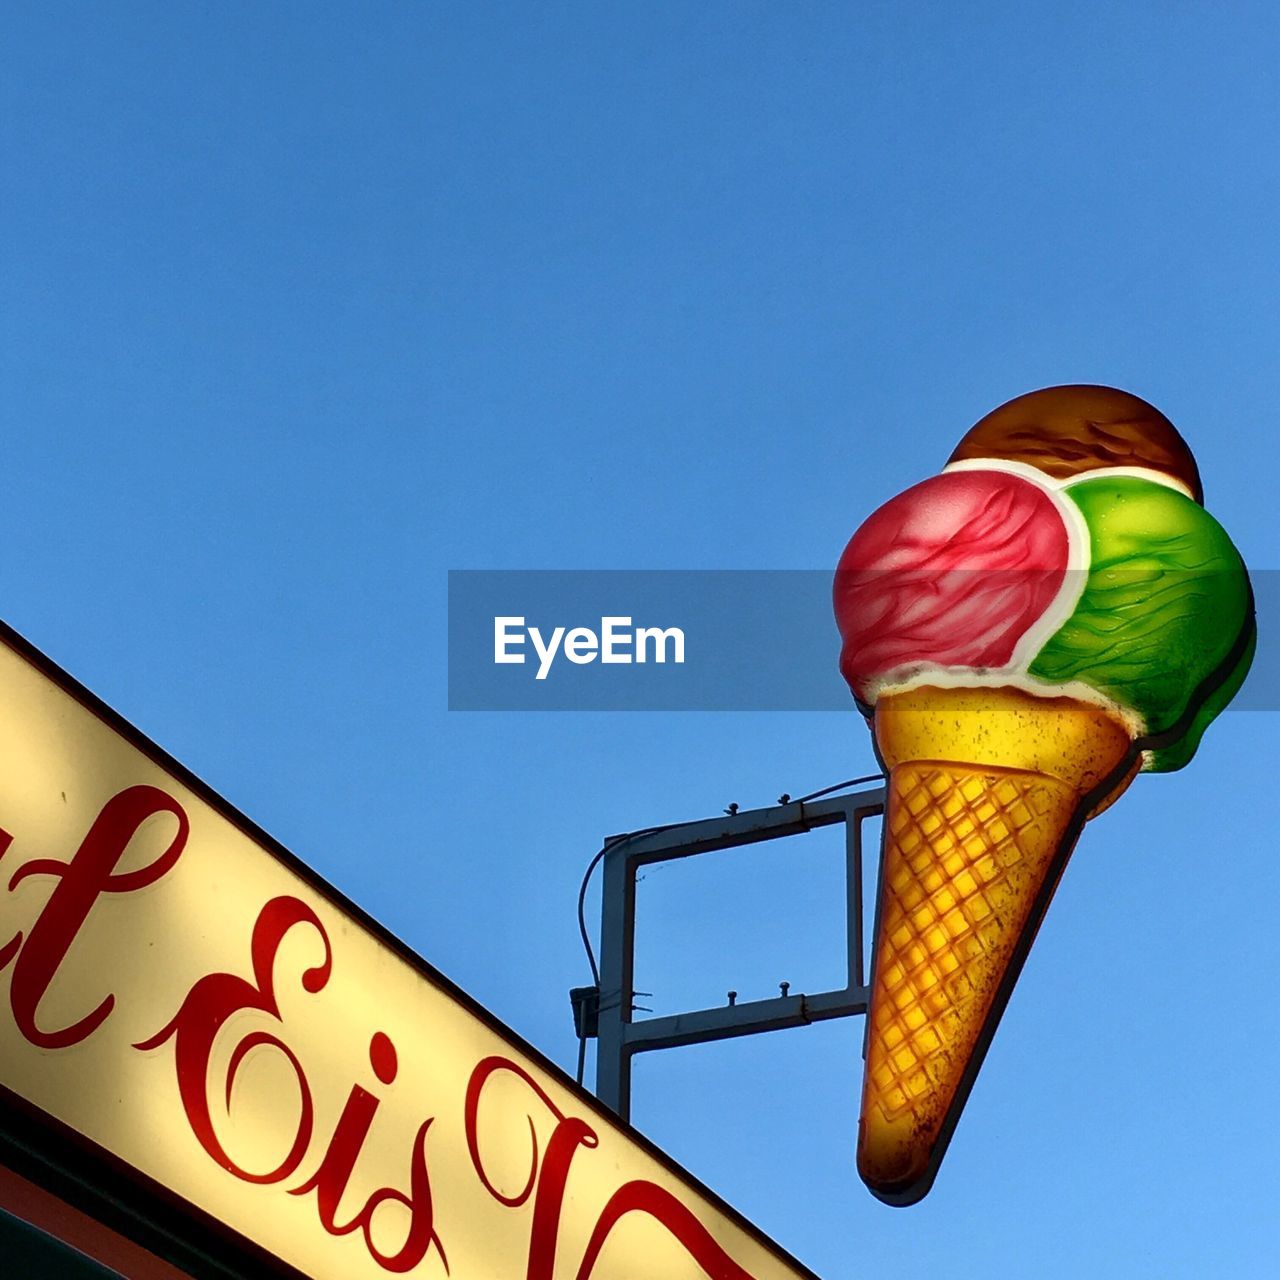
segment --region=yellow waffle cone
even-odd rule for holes
[[[1130,779],[1133,750],[1125,728],[1099,708],[1064,698],[1040,699],[1013,689],[923,689],[883,697],[876,709],[876,743],[890,775],[858,1152],[859,1173],[873,1192],[890,1203],[910,1204],[927,1192],[992,1034],[1086,814],[1113,799]],[[986,757],[979,763],[961,757],[965,750]]]

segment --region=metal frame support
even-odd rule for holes
[[[805,1025],[821,1020],[866,1013],[869,995],[864,970],[861,820],[884,812],[883,786],[828,798],[736,813],[615,840],[604,855],[596,1081],[596,1096],[624,1120],[630,1119],[631,1059],[637,1053]],[[846,828],[847,979],[843,989],[811,994],[794,994],[634,1021],[635,886],[638,867],[797,834],[843,822]]]

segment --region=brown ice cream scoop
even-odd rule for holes
[[[1149,403],[1130,393],[1099,385],[1064,385],[1037,390],[1009,401],[982,418],[963,438],[948,461],[995,458],[1027,463],[1060,480],[1100,468],[1139,467],[1166,473],[1186,486],[1197,502],[1203,504],[1203,493],[1197,465],[1187,445],[1173,424]]]

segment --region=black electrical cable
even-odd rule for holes
[[[651,827],[610,837],[602,847],[593,857],[585,870],[579,891],[577,909],[580,933],[595,985],[599,987],[600,977],[598,967],[585,922],[585,901],[590,879],[596,868],[608,852],[622,843],[647,835],[655,834],[683,824],[676,823]]]
[[[833,793],[855,785],[870,782],[883,781],[885,776],[882,772],[848,780],[814,792],[790,802],[793,803],[804,803]]]

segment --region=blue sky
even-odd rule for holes
[[[774,801],[875,767],[862,721],[838,714],[452,713],[446,710],[446,571],[464,568],[825,568],[871,508],[937,469],[970,423],[1008,397],[1051,382],[1104,381],[1146,396],[1174,420],[1197,452],[1211,508],[1256,569],[1277,568],[1276,403],[1277,14],[1270,4],[1097,4],[10,5],[1,19],[4,459],[4,618],[550,1055],[573,1066],[567,987],[587,980],[572,909],[582,869],[605,833]],[[860,1024],[852,1021],[640,1061],[636,1123],[825,1278],[903,1274],[1169,1277],[1258,1274],[1276,1256],[1279,890],[1270,817],[1280,716],[1238,711],[1222,718],[1185,774],[1143,778],[1081,841],[929,1200],[900,1212],[872,1201],[853,1172]],[[826,981],[838,950],[818,836],[811,852],[735,863],[722,878],[670,869],[641,885],[642,982],[661,1008]]]

